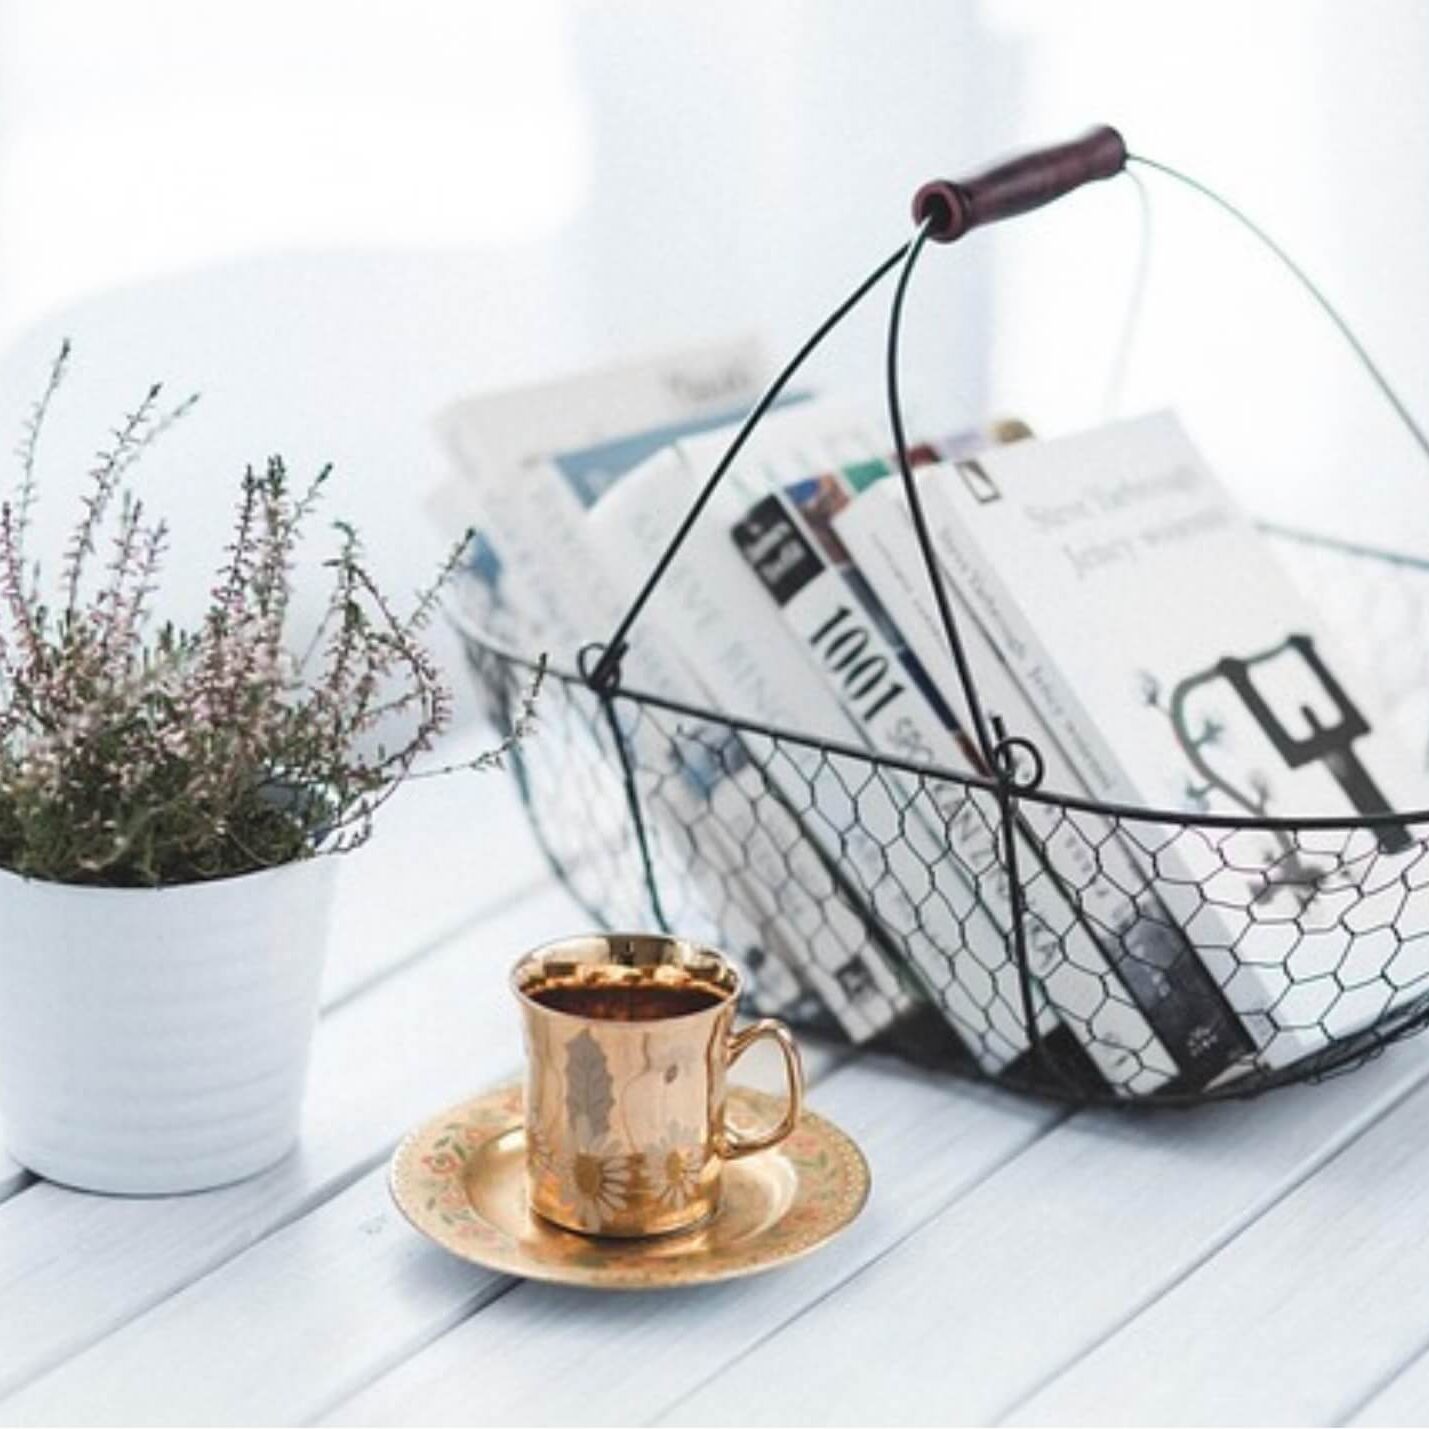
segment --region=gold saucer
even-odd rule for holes
[[[415,1229],[460,1258],[515,1276],[601,1288],[634,1289],[673,1287],[730,1279],[774,1268],[814,1249],[844,1229],[862,1209],[871,1186],[868,1164],[852,1140],[822,1117],[806,1112],[792,1134],[778,1147],[725,1166],[721,1207],[712,1219],[686,1232],[638,1240],[598,1239],[568,1232],[530,1213],[526,1200],[522,1087],[513,1083],[459,1104],[417,1129],[399,1146],[390,1169],[390,1187],[397,1206]],[[729,1116],[736,1129],[750,1131],[778,1120],[783,1100],[745,1088],[729,1090]]]

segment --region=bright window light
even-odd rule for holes
[[[540,0],[499,7],[443,1],[250,0],[241,6],[188,4],[181,0],[0,0],[0,280],[0,332],[12,332],[51,308],[105,287],[251,252],[313,248],[515,242],[546,235],[577,211],[589,182],[588,132],[577,90],[567,12]]]

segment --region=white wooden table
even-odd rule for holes
[[[1429,1417],[1429,1043],[1401,1048],[1355,1076],[1248,1104],[1159,1117],[1064,1113],[880,1061],[812,1048],[813,1104],[857,1136],[875,1169],[872,1202],[850,1233],[814,1257],[762,1278],[685,1292],[611,1296],[516,1281],[452,1260],[413,1233],[388,1202],[384,1167],[400,1133],[435,1109],[519,1069],[520,1051],[504,973],[520,950],[585,923],[545,870],[505,779],[431,781],[408,789],[379,838],[347,864],[301,1149],[269,1175],[215,1193],[165,1200],[81,1196],[0,1165],[0,1423],[669,1423],[1422,1422]]]

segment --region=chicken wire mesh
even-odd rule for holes
[[[1290,635],[1283,645],[1317,677],[1341,721],[1297,736],[1267,707],[1255,716],[1289,762],[1322,759],[1360,817],[1272,819],[1268,787],[1235,788],[1210,766],[1215,727],[1181,728],[1185,706],[1148,679],[1143,698],[1171,719],[1193,770],[1177,810],[1108,805],[1041,787],[1045,766],[1036,744],[986,717],[929,538],[902,425],[898,339],[909,281],[922,252],[1135,168],[1195,191],[1271,255],[1328,320],[1426,458],[1429,439],[1320,288],[1245,212],[1187,174],[1128,149],[1118,131],[1102,125],[1076,141],[1023,155],[963,181],[933,180],[914,196],[915,235],[875,268],[804,342],[752,409],[607,643],[586,649],[592,669],[550,671],[538,737],[516,749],[512,765],[535,829],[556,870],[596,921],[607,928],[649,926],[720,944],[746,964],[757,1008],[1018,1088],[1077,1102],[1197,1104],[1352,1069],[1429,1020],[1429,812],[1392,812],[1349,748],[1369,727],[1318,660],[1309,637]],[[996,772],[985,778],[816,739],[623,688],[619,669],[633,626],[725,472],[802,363],[882,280],[895,274],[885,369],[890,426],[915,534],[975,735],[976,767]],[[1424,752],[1429,726],[1429,656],[1424,639],[1429,562],[1301,532],[1264,528],[1303,591],[1372,668],[1396,720]],[[497,723],[510,722],[535,663],[505,622],[482,619],[479,588],[461,623],[470,662]],[[1248,709],[1263,702],[1247,673],[1254,660],[1222,661]]]
[[[1009,799],[994,781],[886,758],[618,688],[599,693],[575,671],[549,671],[537,736],[517,748],[511,764],[534,829],[555,870],[600,927],[659,928],[722,946],[745,963],[756,1010],[1014,1088],[1076,1102],[1193,1104],[1347,1071],[1429,1022],[1429,815],[1394,815],[1392,820],[1243,818],[1111,808],[1049,790],[1023,789]],[[1429,678],[1423,639],[1429,571],[1424,563],[1297,533],[1267,531],[1267,537],[1335,625],[1357,631],[1389,698],[1412,720]],[[469,613],[463,624],[467,657],[495,722],[506,723],[527,687],[532,661],[484,633]]]

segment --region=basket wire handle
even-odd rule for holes
[[[1000,728],[993,737],[953,614],[947,589],[941,577],[909,459],[899,389],[899,346],[903,310],[912,274],[928,242],[953,243],[974,229],[1038,209],[1091,182],[1122,174],[1128,155],[1120,132],[1103,124],[1076,140],[1015,157],[962,181],[936,179],[922,185],[914,196],[912,211],[919,228],[903,255],[889,316],[885,377],[889,415],[899,470],[918,545],[982,759],[1004,798],[1036,787],[1042,772],[1041,756],[1033,757],[1031,772],[1019,781],[1015,754],[1032,748],[1026,740],[1008,740]],[[1008,829],[1008,872],[1014,893],[1014,911],[1019,911],[1013,831]],[[1021,916],[1014,919],[1019,947],[1019,968],[1024,966]],[[1003,808],[1005,828],[1012,808]]]
[[[890,272],[916,255],[926,241],[951,242],[973,229],[1041,207],[1089,182],[1120,172],[1128,155],[1120,135],[1108,126],[1099,126],[1077,141],[1033,151],[964,181],[934,180],[919,189],[913,204],[919,232],[882,261],[815,329],[755,403],[606,644],[585,646],[581,668],[590,687],[599,692],[619,684],[621,659],[628,649],[629,633],[724,477],[752,433],[791,380],[824,340]]]
[[[1429,437],[1334,304],[1288,252],[1234,203],[1180,169],[1128,150],[1118,130],[1102,124],[1075,141],[1022,154],[961,182],[937,178],[922,185],[914,196],[913,213],[919,233],[884,259],[815,329],[754,404],[606,644],[593,642],[582,649],[581,671],[589,687],[601,692],[619,684],[621,659],[629,647],[630,632],[722,480],[761,421],[802,366],[832,332],[887,275],[904,263],[910,271],[926,241],[952,243],[976,228],[1033,211],[1095,181],[1130,173],[1132,164],[1173,180],[1214,205],[1266,248],[1326,316],[1426,458],[1429,454]],[[983,727],[978,741],[985,757],[993,747]],[[907,273],[900,278],[906,291]]]
[[[1090,183],[1124,174],[1131,163],[1174,180],[1219,208],[1259,242],[1288,271],[1336,329],[1427,459],[1429,438],[1330,299],[1276,241],[1228,199],[1176,168],[1128,151],[1118,130],[1100,125],[1078,139],[1020,155],[962,181],[935,179],[920,187],[912,203],[916,234],[881,262],[815,329],[754,404],[608,641],[585,646],[579,664],[588,685],[608,702],[618,687],[631,630],[724,477],[758,425],[799,369],[841,322],[891,271],[899,270],[889,317],[885,376],[888,408],[899,472],[917,540],[980,755],[996,785],[1011,906],[1013,950],[1018,971],[1024,1022],[1034,1055],[1066,1081],[1067,1073],[1055,1067],[1039,1035],[1026,942],[1026,905],[1018,869],[1018,795],[1036,790],[1045,769],[1039,750],[1024,737],[1012,736],[984,710],[938,565],[910,463],[900,397],[898,352],[903,311],[912,274],[928,242],[953,243],[977,228],[1034,211]],[[647,879],[653,884],[653,873],[642,837]]]
[[[1162,175],[1185,187],[1217,208],[1257,241],[1289,273],[1336,330],[1425,457],[1429,459],[1429,437],[1341,313],[1321,288],[1281,245],[1234,203],[1193,177],[1169,165],[1139,154],[1127,153],[1127,162]]]
[[[588,672],[584,668],[587,659],[582,658],[582,671],[590,687],[598,692],[612,688],[620,680],[620,662],[628,648],[628,634],[727,472],[762,419],[811,354],[872,289],[902,260],[910,244],[905,243],[876,267],[816,329],[772,381],[750,411],[604,648],[595,643],[582,648],[582,657],[599,650],[599,655]]]

